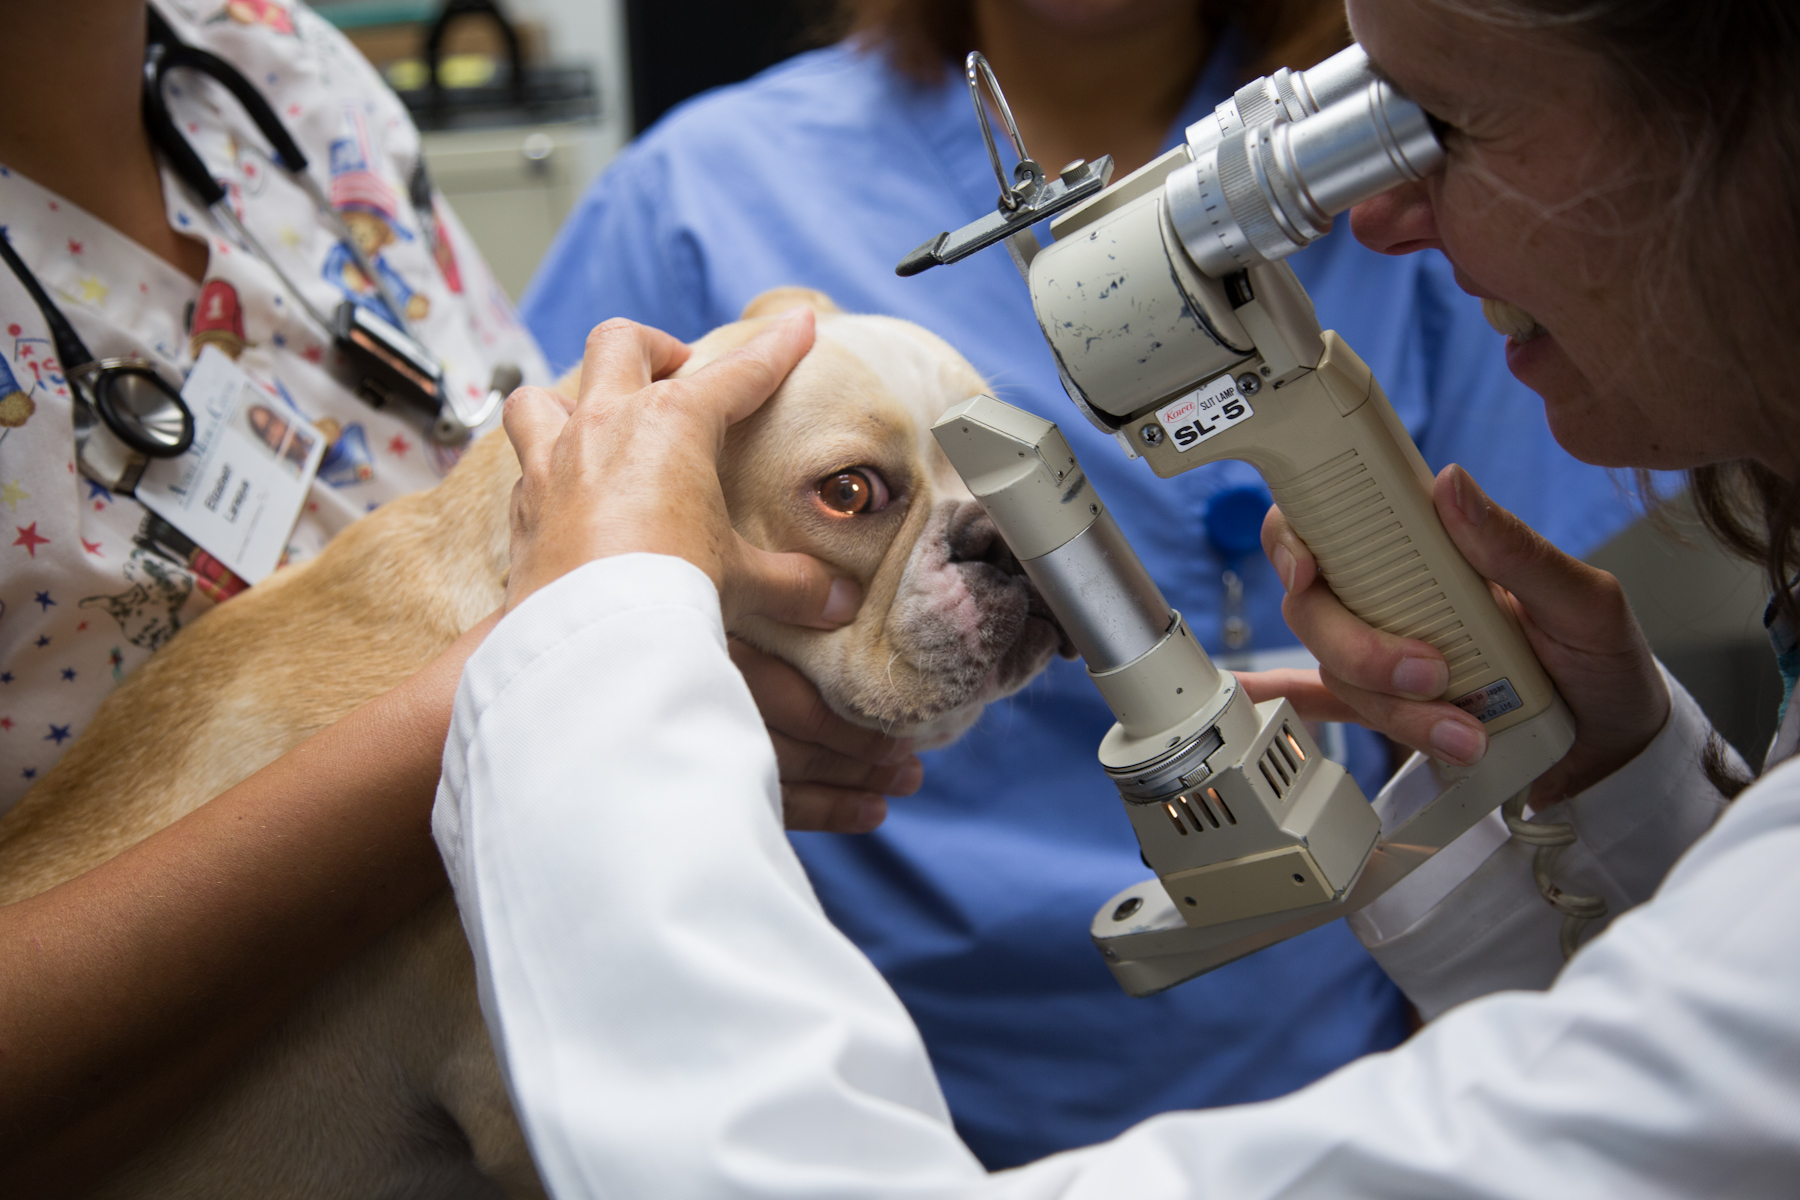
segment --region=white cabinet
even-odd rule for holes
[[[422,141],[430,174],[484,255],[503,288],[516,301],[555,234],[593,176],[616,154],[625,139],[619,122],[578,123],[472,129],[423,134]]]

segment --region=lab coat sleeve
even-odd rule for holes
[[[1350,919],[1350,926],[1428,1021],[1465,1000],[1505,989],[1547,989],[1564,965],[1559,942],[1563,917],[1545,901],[1533,877],[1534,847],[1508,839],[1503,819],[1495,812],[1425,870]],[[1672,705],[1666,725],[1640,755],[1600,783],[1532,818],[1541,823],[1571,823],[1579,841],[1560,852],[1551,879],[1571,894],[1603,896],[1610,914],[1583,932],[1584,939],[1598,933],[1610,920],[1649,899],[1680,856],[1714,824],[1726,802],[1704,775],[1701,757],[1713,728],[1695,701],[1659,663]]]
[[[726,655],[715,593],[700,572],[672,558],[629,556],[588,565],[533,596],[496,629],[469,662],[458,695],[434,822],[474,951],[484,1013],[542,1176],[556,1200],[1031,1198],[1285,1200],[1534,1200],[1561,1194],[1657,1199],[1785,1196],[1800,1169],[1799,945],[1790,914],[1800,908],[1800,765],[1754,787],[1646,904],[1581,953],[1548,993],[1508,992],[1463,1004],[1395,1051],[1367,1057],[1292,1096],[1268,1103],[1154,1118],[1109,1143],[986,1176],[950,1127],[920,1039],[885,982],[824,917],[781,833],[773,756],[754,705]]]
[[[515,1105],[546,1183],[556,1197],[844,1195],[863,1177],[892,1177],[891,1196],[935,1194],[982,1177],[981,1167],[956,1136],[916,1029],[878,972],[825,918],[783,833],[774,753],[751,696],[727,655],[717,593],[702,572],[678,559],[636,554],[589,564],[536,593],[500,624],[470,660],[459,689],[434,822],[475,956],[481,1000]]]

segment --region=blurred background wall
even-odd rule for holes
[[[492,18],[493,0],[316,0],[315,9],[347,31],[415,108],[432,173],[513,297],[521,293],[553,235],[590,180],[633,136],[678,102],[701,91],[746,78],[809,44],[831,0],[499,0],[498,8],[517,30],[529,85],[522,95],[510,87],[506,42]],[[1678,502],[1662,528],[1642,521],[1599,550],[1590,560],[1621,577],[1657,654],[1694,694],[1726,737],[1755,762],[1771,735],[1781,688],[1760,622],[1766,592],[1756,570],[1722,555]],[[470,11],[449,23],[441,41],[440,94],[434,105],[421,62],[429,30],[445,8]]]
[[[1686,502],[1678,499],[1665,508],[1663,522],[1639,521],[1588,558],[1590,562],[1619,576],[1657,656],[1698,700],[1720,732],[1757,768],[1774,730],[1782,685],[1761,620],[1769,592],[1758,568],[1725,555],[1702,530]]]
[[[807,46],[830,0],[449,0],[316,0],[314,8],[348,34],[408,100],[423,131],[430,170],[513,298],[518,298],[557,228],[593,176],[638,132],[683,99],[712,87],[741,80]],[[517,32],[531,88],[523,103],[510,103],[507,44],[492,14],[497,10]],[[441,41],[439,104],[433,109],[426,86],[425,49],[432,27],[446,9],[457,10]],[[573,95],[585,79],[587,93]]]

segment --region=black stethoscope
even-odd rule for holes
[[[147,39],[142,88],[142,113],[148,135],[173,172],[241,246],[271,270],[305,313],[330,335],[334,346],[357,375],[357,391],[377,407],[399,400],[435,418],[434,437],[456,444],[486,419],[506,390],[500,376],[517,370],[503,365],[480,412],[464,415],[445,402],[442,367],[410,330],[402,306],[308,170],[307,158],[268,102],[240,71],[212,53],[183,42],[155,7],[147,5]],[[386,306],[391,322],[348,300],[330,317],[319,310],[235,214],[227,192],[179,130],[166,105],[163,88],[169,71],[189,69],[213,78],[237,99],[274,151],[279,166],[303,190]],[[116,491],[131,492],[148,458],[176,458],[191,446],[196,429],[190,407],[149,361],[137,357],[96,360],[32,272],[18,256],[0,226],[0,254],[42,312],[73,395],[78,457],[84,473]],[[109,447],[91,436],[101,424],[122,446]]]
[[[278,276],[282,284],[313,320],[328,331],[335,323],[318,310],[239,219],[230,204],[227,190],[212,174],[179,129],[167,109],[163,86],[171,70],[188,69],[208,76],[232,93],[275,152],[277,164],[305,193],[380,296],[400,330],[416,341],[401,305],[309,171],[307,158],[261,93],[232,65],[206,50],[184,43],[153,6],[147,6],[148,22],[142,98],[143,119],[150,138],[173,171],[225,229]]]
[[[459,444],[498,407],[497,383],[476,412],[464,412],[445,390],[442,366],[411,329],[403,305],[310,173],[306,156],[269,103],[241,72],[217,55],[183,42],[153,6],[149,6],[142,106],[147,133],[171,169],[212,215],[251,255],[270,269],[304,312],[325,332],[353,375],[355,390],[378,409],[394,401],[432,418],[432,437],[445,444]],[[170,71],[186,69],[206,75],[231,92],[274,151],[275,162],[306,195],[383,302],[386,318],[353,301],[343,301],[330,316],[320,311],[238,217],[225,190],[179,130],[166,105],[163,87]]]
[[[187,451],[193,440],[196,426],[189,406],[148,360],[133,357],[96,360],[69,322],[13,248],[4,229],[0,227],[0,255],[31,296],[49,327],[62,373],[72,390],[78,445],[84,449],[96,418],[130,450],[149,458],[173,458]],[[121,483],[122,470],[107,470],[102,483]],[[97,466],[85,452],[81,456],[84,470],[91,475]]]

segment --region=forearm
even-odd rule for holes
[[[429,817],[457,677],[491,621],[483,623],[416,676],[331,726],[217,798],[104,865],[43,894],[0,910],[0,1167],[0,1191],[32,1183],[29,1195],[49,1194],[95,1175],[196,1096],[306,989],[443,885],[442,867],[430,838]]]
[[[447,752],[436,824],[478,966],[484,1009],[520,1117],[549,1190],[566,1200],[592,1195],[789,1196],[791,1162],[809,1161],[822,1178],[892,1177],[894,1194],[982,1180],[980,1166],[956,1138],[916,1029],[872,965],[825,919],[781,830],[773,753],[749,694],[726,653],[716,597],[702,575],[668,557],[631,556],[592,564],[532,596],[468,667]],[[613,1164],[603,1185],[593,1172],[598,1163]]]
[[[778,826],[773,760],[748,697],[730,666],[702,576],[665,559],[594,563],[530,599],[529,621],[502,629],[465,673],[435,817],[477,963],[485,1014],[540,1171],[558,1200],[598,1196],[901,1200],[1096,1200],[1124,1195],[1144,1200],[1363,1200],[1400,1195],[1523,1200],[1583,1181],[1587,1194],[1664,1198],[1705,1194],[1708,1181],[1791,1179],[1791,1088],[1739,1087],[1792,1013],[1784,976],[1766,985],[1768,932],[1787,929],[1787,888],[1759,906],[1792,848],[1758,843],[1753,858],[1688,873],[1687,895],[1633,916],[1577,961],[1549,994],[1514,993],[1463,1006],[1393,1052],[1369,1057],[1282,1101],[1159,1117],[1110,1142],[990,1177],[955,1137],[920,1039],[897,998],[819,909]],[[1667,1070],[1686,1045],[1719,1071]],[[1758,923],[1754,935],[1722,936],[1721,913]],[[1717,975],[1670,970],[1671,955],[1691,954]]]

